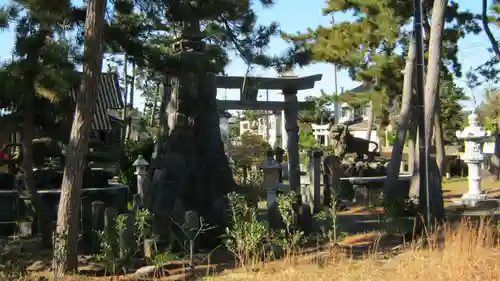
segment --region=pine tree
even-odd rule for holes
[[[33,172],[33,149],[32,140],[36,137],[36,128],[41,128],[44,132],[53,128],[55,115],[47,114],[57,112],[53,103],[65,99],[64,92],[75,84],[74,65],[70,59],[72,55],[72,50],[68,42],[61,35],[66,30],[60,27],[69,10],[69,2],[54,3],[50,1],[34,1],[15,1],[8,6],[3,8],[2,16],[5,23],[14,23],[16,27],[16,32],[15,46],[12,61],[6,63],[0,73],[0,86],[1,90],[0,103],[10,111],[12,115],[19,115],[21,119],[23,156],[21,167],[24,185],[29,195],[35,211],[36,216],[41,227],[42,241],[45,246],[50,246],[52,241],[51,232],[51,222],[47,216],[48,212],[37,192]]]
[[[93,114],[99,90],[99,81],[102,65],[102,38],[105,18],[106,0],[90,0],[88,3],[85,23],[84,40],[83,82],[80,92],[77,96],[76,107],[71,131],[61,189],[61,197],[58,212],[57,227],[55,237],[53,267],[56,274],[63,274],[77,270],[78,264],[78,240],[80,197],[84,172],[86,168],[86,159],[92,126]]]
[[[295,64],[303,65],[315,61],[324,61],[333,63],[347,69],[354,80],[376,84],[373,90],[366,95],[371,99],[377,98],[378,102],[372,103],[381,107],[377,114],[382,116],[392,108],[386,104],[387,100],[391,104],[398,104],[401,99],[401,94],[403,87],[403,75],[401,71],[405,63],[404,57],[397,49],[408,50],[409,35],[403,27],[412,19],[413,12],[412,2],[392,0],[386,1],[330,0],[327,7],[324,11],[325,15],[335,16],[335,12],[353,12],[356,20],[333,24],[329,27],[319,27],[315,30],[309,29],[305,34],[285,35],[285,38],[294,43],[290,51],[290,59],[287,66]],[[457,76],[461,77],[461,70],[456,55],[458,50],[455,44],[469,32],[477,33],[481,30],[475,19],[475,15],[469,12],[459,12],[457,3],[451,2],[446,8],[445,21],[447,25],[443,32],[442,66],[453,70]],[[434,1],[425,1],[426,19],[428,17]],[[428,35],[431,31],[429,23],[424,22],[425,30]],[[397,177],[398,169],[392,169],[392,173]],[[394,167],[399,167],[400,163],[394,163]]]

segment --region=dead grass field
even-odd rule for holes
[[[452,229],[448,227],[440,232],[444,239],[431,239],[431,241],[443,240],[447,243],[424,248],[418,244],[394,247],[393,251],[383,251],[378,245],[383,235],[376,231],[348,236],[339,244],[344,247],[369,246],[372,250],[360,258],[353,258],[352,251],[347,253],[336,248],[311,251],[307,254],[298,256],[286,261],[281,260],[268,262],[257,268],[251,269],[243,268],[229,269],[215,276],[209,276],[202,273],[198,279],[188,278],[185,274],[170,272],[170,276],[157,279],[138,279],[132,275],[111,278],[107,277],[96,278],[75,276],[63,279],[72,281],[87,280],[129,280],[195,280],[228,281],[324,281],[328,280],[335,281],[452,281],[472,280],[483,281],[500,281],[500,267],[498,263],[500,259],[500,241],[496,233],[499,226],[494,225],[475,227],[469,222],[463,222]],[[447,205],[467,191],[467,179],[443,180],[443,189]],[[483,189],[492,197],[500,197],[500,182],[496,182],[493,177],[488,177],[483,180]],[[358,206],[347,212],[362,214],[371,212],[375,210]],[[201,272],[205,272],[214,265],[207,264],[199,268]]]
[[[252,280],[259,281],[269,280],[278,281],[320,281],[324,280],[339,281],[385,281],[389,280],[398,281],[456,281],[467,280],[496,281],[500,280],[500,268],[497,263],[500,256],[500,249],[497,241],[490,231],[479,232],[468,224],[463,224],[455,230],[446,230],[444,234],[446,243],[444,246],[424,249],[414,245],[400,254],[388,259],[383,259],[374,254],[361,259],[351,259],[340,253],[334,252],[323,255],[323,259],[312,262],[305,262],[292,265],[281,262],[281,267],[275,262],[257,272],[252,273],[241,269],[226,273],[216,277],[208,277],[204,280],[223,281],[248,281]]]

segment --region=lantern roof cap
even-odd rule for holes
[[[144,159],[142,155],[138,155],[138,157],[134,162],[132,165],[132,166],[137,167],[144,167],[149,165],[149,162],[148,162]]]

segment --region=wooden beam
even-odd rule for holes
[[[217,100],[217,106],[219,110],[276,110],[276,111],[284,109],[285,103],[280,101],[248,101],[226,100]],[[299,110],[303,110],[312,109],[314,106],[314,102],[307,101],[303,102],[298,103]]]
[[[322,74],[318,74],[309,76],[301,77],[252,77],[246,78],[251,80],[252,86],[259,89],[278,90],[288,89],[301,90],[311,89],[314,88],[316,82],[322,80]],[[243,83],[244,77],[240,76],[216,76],[215,85],[216,83],[217,88],[230,89],[241,89]]]

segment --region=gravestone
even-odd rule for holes
[[[82,198],[81,212],[80,210],[81,220],[82,240],[84,252],[89,253],[93,251],[94,234],[93,231],[93,205],[92,201],[88,198]]]
[[[197,243],[198,245],[200,241],[199,241],[197,236],[198,232],[202,226],[201,223],[199,215],[194,211],[189,211],[189,210],[185,212],[184,221],[185,221],[184,230],[187,236],[187,241],[189,249],[190,260],[191,266],[193,263],[193,255],[196,251],[197,247]]]
[[[308,170],[309,182],[310,183],[307,187],[302,190],[302,203],[309,205],[310,209],[315,213],[321,211],[323,205],[321,185],[321,165],[322,151],[314,150],[308,152],[309,158]]]
[[[143,200],[140,194],[136,194],[134,195],[133,196],[133,208],[134,212],[136,212],[140,209],[143,208]]]
[[[190,210],[186,211],[184,216],[185,226],[185,230],[187,234],[189,239],[193,239],[195,234],[197,233],[201,226],[200,222],[200,218],[196,212],[194,211],[188,211]]]
[[[299,208],[298,211],[298,224],[300,228],[304,233],[306,235],[310,234],[312,230],[312,220],[313,222],[312,214],[310,206],[306,204],[302,204]]]
[[[96,231],[94,230],[100,231],[104,229],[104,217],[105,207],[106,209],[104,202],[100,201],[93,201],[92,204],[92,227],[94,231]]]
[[[144,258],[148,258],[149,259],[153,258],[153,256],[155,252],[155,247],[156,243],[154,239],[144,239],[143,244],[143,250]]]
[[[110,245],[112,249],[113,253],[118,254],[118,240],[116,226],[116,220],[118,213],[116,209],[112,207],[109,207],[105,209],[104,214],[104,234]]]
[[[119,255],[120,259],[124,260],[129,258],[134,252],[136,247],[135,234],[134,215],[127,213],[126,214],[122,214],[123,218],[124,228],[119,234],[119,244],[120,248]]]
[[[27,238],[32,236],[33,235],[32,228],[32,223],[33,222],[29,221],[18,222],[18,228],[19,236],[23,238]]]

